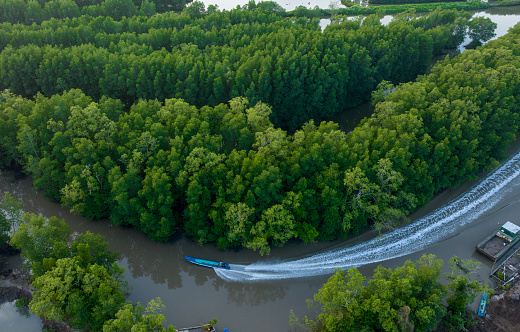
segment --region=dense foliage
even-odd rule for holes
[[[435,3],[440,2],[442,1],[434,0],[368,0],[369,5],[370,4],[401,4],[422,3]],[[441,2],[460,2],[460,0],[444,0]]]
[[[317,306],[320,310],[316,322],[306,317],[302,323],[291,313],[291,324],[299,324],[307,331],[344,331],[433,331],[444,318],[444,324],[452,331],[466,331],[466,322],[463,318],[466,306],[473,301],[476,295],[488,290],[487,286],[470,279],[470,274],[476,272],[478,264],[470,261],[463,261],[455,257],[450,260],[451,273],[444,275],[448,282],[445,286],[441,281],[443,261],[432,255],[424,255],[416,262],[406,261],[404,265],[394,270],[380,266],[375,269],[373,277],[367,283],[365,277],[354,267],[347,271],[339,270],[328,280],[314,297],[314,301],[308,301],[309,309]],[[449,307],[444,307],[445,300]]]
[[[9,22],[14,24],[18,23],[22,23],[30,25],[34,23],[39,24],[43,21],[53,18],[58,19],[74,18],[83,15],[88,15],[96,17],[101,16],[107,16],[119,20],[123,17],[131,17],[136,15],[151,16],[158,12],[162,12],[174,10],[182,10],[189,1],[183,0],[78,0],[53,0],[49,1],[45,0],[0,0],[0,23]]]
[[[186,13],[123,20],[119,22],[104,18],[49,21],[49,31],[85,24],[89,31],[101,31],[93,44],[82,44],[75,36],[69,46],[6,46],[0,56],[0,83],[13,89],[0,94],[1,153],[4,167],[18,163],[33,177],[36,188],[89,218],[109,217],[115,225],[131,225],[157,240],[167,240],[180,228],[198,242],[215,241],[220,248],[245,246],[267,254],[271,245],[282,245],[294,237],[304,241],[325,240],[354,235],[371,222],[379,232],[394,228],[407,213],[427,203],[434,193],[472,178],[485,169],[495,166],[518,131],[519,115],[515,100],[520,84],[519,61],[516,55],[518,28],[512,29],[509,36],[436,65],[429,76],[420,77],[417,82],[396,86],[386,82],[374,95],[374,101],[380,101],[373,116],[348,135],[331,123],[308,122],[290,135],[272,124],[273,119],[291,128],[305,119],[325,116],[367,94],[373,84],[389,76],[396,81],[407,80],[427,68],[424,57],[443,45],[452,45],[464,35],[465,17],[454,11],[436,12],[417,20],[410,12],[384,27],[375,15],[355,22],[340,18],[322,33],[305,19],[283,20],[266,12],[241,10],[205,15],[198,23],[218,17],[236,20],[235,24],[223,24],[219,33],[180,23],[193,21]],[[181,33],[153,34],[148,26],[162,22],[178,22]],[[161,45],[171,45],[171,36],[196,42],[163,49]],[[94,44],[114,34],[115,42],[106,47]],[[51,97],[38,94],[30,101],[11,92],[33,95],[40,90]],[[180,99],[165,99],[172,94],[206,106],[197,107]],[[234,95],[246,95],[250,101],[237,96],[226,105],[216,103]],[[33,32],[19,26],[21,34],[46,30],[33,24]],[[82,86],[93,99],[77,89],[55,94],[74,86]],[[273,107],[259,101],[266,99]]]
[[[54,217],[47,219],[40,215],[30,214],[23,214],[21,224],[12,237],[10,243],[15,248],[22,250],[21,256],[26,259],[26,267],[32,272],[32,276],[36,278],[55,268],[57,263],[61,259],[73,259],[84,269],[93,263],[110,270],[119,254],[108,251],[107,244],[103,239],[101,235],[96,235],[89,232],[74,236],[65,221]]]
[[[16,229],[21,222],[22,214],[21,210],[22,204],[14,199],[12,195],[6,192],[0,199],[0,246],[2,246],[9,241],[12,230]]]
[[[79,88],[96,101],[102,96],[119,99],[128,107],[140,99],[156,99],[180,98],[198,107],[219,105],[239,96],[247,97],[254,105],[261,100],[274,108],[270,120],[277,126],[294,131],[311,118],[318,122],[346,108],[352,107],[369,98],[371,92],[382,79],[396,83],[408,81],[425,72],[433,56],[441,53],[445,48],[454,48],[463,41],[470,14],[453,11],[434,11],[429,15],[417,18],[412,14],[397,19],[388,25],[382,25],[376,15],[354,21],[339,17],[322,32],[317,19],[286,19],[260,9],[255,10],[237,9],[227,12],[216,11],[198,18],[187,10],[181,14],[170,13],[151,17],[136,17],[124,19],[118,22],[106,17],[93,18],[88,16],[61,21],[55,19],[31,26],[5,24],[1,27],[0,88],[30,98],[40,91],[47,97],[72,88]]]
[[[129,289],[123,279],[124,268],[118,266],[115,262],[119,254],[110,251],[102,236],[93,234],[89,232],[73,235],[66,222],[55,217],[47,219],[39,215],[24,213],[19,226],[12,236],[10,244],[21,251],[21,255],[26,259],[26,266],[32,274],[34,291],[29,306],[31,312],[46,319],[54,319],[58,321],[64,321],[76,329],[92,331],[176,331],[172,325],[166,330],[161,326],[165,318],[160,312],[164,307],[159,299],[151,301],[146,310],[138,302],[135,307],[129,302],[125,302],[126,293]],[[4,207],[0,206],[0,217],[7,215],[15,218],[21,211],[19,204],[10,195],[6,194]]]
[[[349,0],[341,0],[342,4],[346,6],[346,8],[340,8],[335,10],[314,8],[316,9],[307,9],[302,6],[289,13],[295,16],[297,11],[301,13],[308,13],[304,16],[311,17],[315,17],[320,13],[325,13],[328,15],[342,14],[340,15],[366,15],[381,12],[388,14],[393,13],[401,13],[410,10],[414,10],[418,12],[426,12],[438,9],[449,10],[447,9],[468,10],[484,9],[489,8],[490,4],[488,2],[480,1],[447,2],[436,2],[395,4],[368,6],[363,6],[355,4]]]
[[[483,17],[477,17],[470,21],[468,25],[469,25],[469,32],[468,34],[472,41],[476,43],[480,46],[486,41],[496,36],[495,31],[497,27],[497,23],[490,21]]]
[[[174,326],[170,325],[165,329],[163,328],[163,324],[165,317],[161,312],[165,307],[159,298],[150,301],[147,307],[145,308],[138,302],[135,307],[128,303],[122,306],[120,310],[116,313],[115,318],[108,321],[103,325],[103,332],[117,332],[121,331],[142,332],[173,332],[177,331]]]
[[[32,285],[36,290],[33,294],[33,298],[29,304],[31,312],[46,319],[54,319],[58,321],[67,321],[73,327],[77,329],[98,331],[102,329],[104,322],[113,318],[125,301],[125,291],[121,284],[123,270],[108,270],[102,266],[95,264],[82,267],[76,259],[65,258],[57,260],[55,267],[33,281]]]
[[[501,0],[503,1],[499,1],[496,3],[500,6],[515,6],[520,5],[520,0]]]

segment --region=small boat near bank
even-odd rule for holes
[[[478,311],[478,316],[483,316],[485,315],[487,300],[487,294],[485,291],[481,299]]]
[[[195,258],[188,256],[184,256],[185,259],[191,263],[207,267],[214,268],[218,268],[227,270],[231,269],[228,263],[221,262],[196,258]]]

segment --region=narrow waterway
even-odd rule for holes
[[[246,250],[232,252],[219,250],[211,244],[201,247],[184,238],[179,238],[169,243],[154,243],[134,230],[114,227],[107,221],[93,221],[71,214],[57,203],[49,202],[32,185],[30,178],[15,180],[4,174],[0,174],[0,192],[8,191],[23,202],[25,211],[37,213],[46,217],[57,216],[66,220],[75,232],[89,231],[104,235],[112,250],[116,250],[122,253],[121,264],[127,269],[126,279],[133,288],[129,298],[134,302],[147,303],[151,298],[160,297],[166,306],[167,323],[182,327],[198,325],[214,318],[218,319],[217,330],[228,328],[230,332],[247,331],[291,331],[288,322],[289,312],[292,308],[298,316],[313,315],[306,308],[305,300],[312,297],[328,278],[330,274],[295,279],[267,280],[256,282],[229,282],[219,277],[213,270],[189,264],[182,257],[186,255],[225,261],[244,266],[252,264],[268,264],[280,267],[288,261],[306,262],[318,253],[334,253],[336,260],[350,259],[350,263],[342,266],[365,264],[359,269],[368,276],[377,264],[392,268],[399,266],[407,259],[416,260],[424,253],[432,253],[446,261],[455,254],[464,259],[469,258],[484,262],[477,278],[486,282],[492,264],[484,257],[474,251],[475,245],[507,220],[520,224],[520,179],[513,171],[503,186],[497,186],[496,178],[490,178],[485,186],[478,190],[478,197],[486,197],[477,213],[474,209],[454,220],[449,216],[458,214],[478,199],[468,199],[459,205],[452,204],[456,198],[469,192],[478,182],[467,183],[455,189],[446,191],[434,198],[429,205],[411,216],[412,221],[425,220],[425,216],[445,206],[455,206],[455,210],[448,210],[445,216],[433,219],[433,224],[443,220],[449,220],[451,229],[444,229],[444,223],[440,224],[439,232],[427,233],[420,230],[405,239],[407,246],[395,247],[391,259],[378,262],[373,259],[355,260],[358,247],[376,243],[372,232],[368,232],[355,239],[315,244],[300,244],[293,241],[283,248],[275,248],[269,258],[262,258],[256,253]],[[514,7],[492,8],[483,12],[499,25],[498,33],[503,34],[520,19],[520,6]],[[343,130],[350,131],[365,117],[373,112],[368,104],[340,115],[335,119]],[[13,317],[12,304],[0,307],[0,327]],[[511,171],[519,165],[515,160],[504,172]],[[39,331],[40,327],[28,327],[23,331]],[[378,246],[373,246],[373,253],[378,255]],[[433,241],[431,236],[442,235]]]
[[[492,7],[482,11],[473,11],[473,17],[485,17],[490,19],[497,24],[496,32],[496,36],[491,39],[491,41],[506,34],[510,28],[517,24],[520,20],[520,6],[509,6],[507,7]],[[327,120],[338,123],[340,129],[346,132],[351,132],[365,117],[369,117],[373,113],[374,109],[370,102],[365,102],[356,107],[342,111]],[[458,49],[453,51],[457,54],[463,52],[465,48],[472,40],[468,37],[467,37]],[[387,24],[393,19],[394,15],[385,15],[381,20],[382,24]],[[330,23],[330,19],[323,19],[319,22],[323,29]],[[445,57],[441,55],[437,60],[443,59]]]
[[[0,191],[9,191],[24,204],[25,211],[39,213],[46,217],[57,216],[66,220],[75,232],[90,231],[104,235],[111,249],[122,252],[121,264],[127,268],[126,279],[133,288],[129,300],[145,303],[152,298],[161,297],[166,307],[167,322],[180,327],[193,326],[217,317],[219,329],[227,328],[231,331],[290,331],[288,320],[290,308],[299,316],[314,314],[307,311],[305,300],[312,297],[327,279],[329,275],[292,279],[251,282],[228,282],[219,277],[213,270],[190,264],[183,259],[184,255],[227,261],[236,264],[248,264],[258,262],[268,264],[300,258],[313,257],[315,253],[337,252],[364,242],[369,243],[375,236],[370,231],[355,239],[330,243],[312,244],[290,243],[287,247],[274,249],[270,258],[260,258],[257,253],[246,250],[232,252],[219,250],[211,245],[199,246],[184,238],[163,244],[152,242],[134,230],[113,227],[106,221],[93,222],[71,214],[57,203],[49,202],[32,186],[31,179],[15,180],[4,175],[0,177]],[[491,264],[487,259],[474,251],[475,245],[505,221],[520,222],[520,177],[514,175],[505,185],[494,191],[486,186],[482,187],[478,195],[490,197],[484,210],[474,213],[461,204],[450,212],[456,216],[462,211],[470,212],[458,219],[462,222],[448,231],[441,230],[443,239],[424,248],[415,248],[416,252],[402,251],[407,255],[376,263],[371,263],[361,266],[360,270],[368,276],[377,264],[393,268],[402,265],[406,259],[416,260],[424,253],[432,253],[446,261],[454,255],[466,259],[470,258],[484,263],[477,278],[487,282]],[[450,206],[454,199],[469,192],[479,182],[472,182],[440,194],[425,208],[412,215],[412,223],[442,207]],[[431,235],[417,232],[416,242],[423,243]],[[502,171],[502,177],[506,171],[519,167],[519,163],[514,161]],[[493,175],[487,180],[488,185],[501,176]]]
[[[346,269],[379,262],[420,251],[451,236],[465,225],[471,223],[491,208],[506,195],[511,188],[516,188],[516,183],[520,176],[520,153],[514,156],[476,186],[459,198],[428,215],[418,219],[407,226],[371,240],[353,246],[328,251],[305,258],[280,262],[263,262],[247,265],[232,264],[230,270],[216,270],[219,276],[230,281],[254,281],[295,278],[300,278],[333,273],[336,268]]]

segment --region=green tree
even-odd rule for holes
[[[114,319],[106,321],[103,327],[103,332],[117,332],[121,331],[136,332],[172,332],[176,331],[175,326],[169,325],[165,330],[163,327],[163,323],[166,317],[160,312],[165,309],[161,299],[158,298],[149,302],[146,308],[145,308],[138,302],[134,309],[131,303],[127,303],[122,306],[116,314]]]
[[[468,34],[471,39],[479,45],[481,45],[486,42],[492,38],[496,35],[495,31],[497,27],[497,23],[493,22],[491,19],[480,16],[473,19],[468,22],[469,31]]]
[[[150,17],[156,14],[156,6],[154,2],[147,0],[143,0],[140,5],[139,11],[141,15],[145,16]]]
[[[12,231],[20,225],[22,217],[22,203],[14,199],[14,197],[9,193],[5,191],[4,195],[0,201],[0,246],[9,241]]]
[[[21,154],[16,147],[18,144],[17,135],[20,130],[20,121],[18,120],[29,115],[34,105],[32,101],[13,94],[7,90],[3,90],[0,94],[0,169],[19,168],[23,161]]]
[[[74,258],[76,263],[85,268],[90,265],[96,264],[107,269],[111,268],[119,255],[108,250],[108,246],[101,235],[95,235],[89,232],[81,234],[72,239],[72,233],[65,221],[54,217],[48,219],[34,214],[27,213],[22,216],[22,221],[19,228],[15,231],[11,239],[10,244],[14,247],[21,250],[21,256],[27,259],[26,267],[31,270],[34,278],[36,278],[51,270],[55,267],[58,260],[64,258]]]
[[[0,22],[10,22],[14,24],[19,23],[25,22],[24,13],[26,9],[26,4],[24,0],[5,0],[0,3],[2,10],[0,13]]]
[[[26,10],[24,14],[25,16],[25,23],[31,25],[29,24],[35,23],[40,24],[43,19],[43,17],[44,13],[40,4],[35,0],[31,0],[27,2]]]
[[[176,226],[176,222],[173,209],[176,202],[172,194],[172,181],[163,167],[146,168],[146,175],[142,182],[142,188],[138,193],[143,203],[140,213],[141,216],[139,229],[145,232],[151,238],[157,240],[165,240],[169,238],[173,235]]]
[[[254,208],[251,208],[244,203],[235,203],[237,204],[232,204],[226,212],[225,218],[228,225],[230,229],[228,233],[228,237],[229,241],[233,242],[239,240],[243,243],[247,240],[249,232],[251,228],[251,222],[249,218],[254,212]]]
[[[448,314],[443,323],[452,331],[466,330],[467,326],[471,323],[472,315],[468,313],[467,305],[473,302],[476,296],[485,292],[492,293],[487,285],[475,280],[471,280],[470,275],[477,273],[480,263],[469,260],[463,260],[455,256],[450,259],[450,272],[445,277],[448,281],[448,294],[447,298],[448,310]]]
[[[76,17],[80,16],[80,10],[78,6],[74,1],[70,0],[55,0],[46,2],[43,10],[43,15],[46,20],[50,20],[51,18],[62,19]]]
[[[41,276],[47,271],[53,268],[57,258],[67,257],[68,253],[65,241],[67,241],[71,235],[71,231],[64,220],[53,217],[46,219],[45,217],[35,214],[27,213],[22,216],[22,222],[20,226],[13,235],[11,239],[10,244],[21,251],[21,256],[27,259],[26,268],[32,271],[34,277]]]
[[[307,330],[314,331],[423,331],[434,330],[446,313],[443,301],[455,298],[447,290],[453,286],[445,286],[440,281],[443,264],[442,260],[438,259],[433,255],[424,255],[416,262],[407,261],[404,265],[393,270],[379,266],[375,269],[373,278],[366,283],[366,279],[355,267],[346,271],[338,270],[322,287],[309,303],[309,309],[319,306],[320,310],[315,322],[307,317],[302,322],[291,312],[291,325],[298,324]],[[464,287],[460,293],[463,297],[471,300],[473,290]],[[449,276],[456,279],[460,276],[453,275]],[[456,285],[454,289],[462,289]],[[463,301],[464,306],[469,302]]]
[[[114,252],[108,249],[108,243],[105,241],[103,236],[99,234],[94,234],[88,231],[85,233],[81,233],[76,236],[73,241],[70,242],[69,247],[70,252],[69,257],[76,259],[79,264],[84,267],[94,264],[110,269],[119,257],[119,252]]]
[[[103,10],[104,14],[113,18],[114,20],[119,21],[124,17],[131,17],[137,14],[137,9],[132,0],[105,0],[103,4]]]
[[[176,11],[182,10],[190,1],[184,0],[154,0],[153,2],[156,4],[158,13],[159,12]]]
[[[94,331],[101,331],[105,321],[113,319],[125,300],[126,285],[122,280],[124,269],[114,264],[110,269],[94,264],[84,267],[74,258],[64,258],[56,261],[56,266],[35,279],[31,285],[37,290],[33,294],[33,298],[29,305],[30,311],[47,319],[54,319],[58,321],[65,321],[77,329],[86,329]]]
[[[200,18],[205,15],[206,12],[204,3],[199,1],[193,1],[191,4],[183,9],[183,13],[185,13],[189,15],[192,19],[195,19]]]
[[[270,250],[269,243],[271,242],[276,245],[281,246],[290,239],[296,237],[294,216],[281,205],[274,205],[263,212],[260,220],[252,227],[251,232],[253,239],[245,245],[254,250],[259,250],[260,255],[269,254]]]

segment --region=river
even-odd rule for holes
[[[190,264],[183,260],[184,255],[225,261],[246,266],[252,263],[273,264],[307,258],[317,254],[354,246],[360,243],[373,243],[374,233],[368,232],[354,239],[314,244],[301,244],[293,241],[283,248],[274,248],[269,258],[262,258],[256,253],[246,250],[234,252],[220,250],[212,245],[199,246],[182,236],[168,243],[154,243],[135,230],[115,227],[105,220],[94,222],[72,214],[58,204],[47,200],[33,187],[30,178],[14,180],[3,173],[0,177],[0,192],[9,191],[24,203],[24,211],[38,213],[46,217],[55,216],[65,219],[75,232],[89,231],[104,235],[111,249],[122,253],[121,264],[127,269],[125,278],[133,288],[129,300],[146,304],[151,298],[160,297],[166,306],[165,314],[168,324],[173,324],[179,328],[198,325],[214,318],[218,319],[217,330],[228,328],[230,332],[253,331],[291,331],[288,322],[289,312],[292,308],[298,317],[315,315],[307,310],[305,300],[313,296],[330,275],[252,282],[229,282],[218,276],[213,270]],[[505,221],[520,223],[520,178],[512,172],[509,176],[507,183],[496,192],[490,191],[497,178],[490,178],[488,184],[478,191],[479,197],[489,197],[480,205],[478,214],[473,210],[459,218],[456,227],[442,233],[435,243],[425,243],[421,237],[409,238],[402,248],[406,255],[375,263],[369,263],[358,268],[368,276],[377,264],[392,268],[402,265],[406,259],[416,260],[424,253],[433,253],[446,262],[454,255],[484,262],[476,278],[487,282],[492,263],[474,250],[475,245]],[[412,222],[420,219],[442,207],[452,206],[446,217],[466,210],[471,198],[456,206],[452,204],[453,200],[469,192],[478,182],[470,182],[436,196],[429,205],[411,216]],[[520,6],[493,8],[475,14],[489,17],[498,24],[497,34],[502,35],[520,19]],[[13,303],[0,307],[0,325],[5,326],[19,326],[21,331],[39,331],[41,325],[34,325],[34,317],[27,320],[20,318],[20,322],[13,323]],[[362,118],[370,115],[372,110],[366,105],[342,114],[344,120],[338,119],[343,130],[350,131]],[[15,260],[12,264],[14,268],[21,269],[21,260]],[[353,260],[350,265],[363,264],[369,261]],[[513,171],[516,162],[503,172]],[[422,246],[416,247],[410,251],[419,241]],[[432,234],[420,233],[426,238]],[[519,149],[515,146],[515,155]]]
[[[93,222],[70,213],[58,204],[47,200],[33,187],[30,178],[15,180],[3,174],[0,178],[0,191],[10,191],[15,197],[23,202],[25,211],[40,214],[47,217],[54,216],[65,219],[75,232],[89,231],[104,235],[111,249],[122,252],[121,264],[127,269],[125,278],[133,288],[129,297],[131,301],[145,303],[152,298],[160,296],[166,306],[165,314],[168,322],[179,327],[194,326],[217,317],[220,331],[227,327],[231,331],[291,331],[288,322],[289,310],[293,309],[298,316],[313,315],[306,310],[305,300],[312,297],[330,275],[301,278],[252,282],[229,282],[219,277],[213,270],[193,265],[183,260],[184,255],[227,261],[236,264],[247,264],[260,261],[264,263],[275,264],[282,260],[311,257],[317,254],[370,242],[374,237],[374,232],[368,232],[355,239],[315,244],[301,244],[294,242],[283,248],[274,248],[270,257],[261,259],[258,254],[245,249],[234,252],[219,250],[211,245],[199,246],[185,238],[180,238],[168,243],[154,243],[137,231],[112,226],[106,221]],[[429,205],[411,216],[412,224],[442,207],[451,206],[451,210],[443,217],[450,219],[450,215],[460,215],[455,227],[439,231],[442,237],[435,243],[411,253],[417,243],[407,240],[401,243],[401,249],[407,255],[380,262],[385,267],[394,268],[403,264],[406,259],[416,260],[424,253],[432,253],[447,262],[454,254],[466,260],[470,258],[484,263],[476,278],[489,283],[490,261],[473,250],[476,244],[497,228],[499,224],[509,220],[518,223],[520,210],[520,178],[518,170],[520,163],[516,161],[505,166],[500,176],[492,175],[485,180],[486,185],[478,190],[478,197],[487,197],[476,211],[466,207],[478,199],[464,198],[466,204],[453,204],[454,199],[469,192],[478,182],[470,182],[436,196]],[[378,263],[369,263],[358,268],[368,276]],[[433,234],[420,230],[416,239],[420,243]],[[499,177],[507,182],[497,190],[492,191],[492,187],[500,184]],[[359,254],[359,250],[354,250],[353,257]],[[520,158],[516,145],[516,159]],[[1,320],[7,314],[2,310]]]
[[[477,17],[482,16],[490,19],[497,24],[496,32],[496,36],[491,39],[492,40],[504,35],[508,32],[508,30],[520,21],[520,6],[510,6],[506,7],[492,7],[482,11],[474,11],[473,17]],[[371,115],[374,109],[370,102],[365,102],[356,107],[346,110],[335,115],[328,120],[338,123],[340,129],[346,132],[352,131],[362,119]],[[465,48],[472,40],[467,36],[456,53],[463,52]],[[384,24],[388,24],[392,19],[394,15],[386,15],[380,20]],[[324,28],[330,23],[330,19],[322,19],[319,24]],[[443,55],[439,60],[444,59]]]

